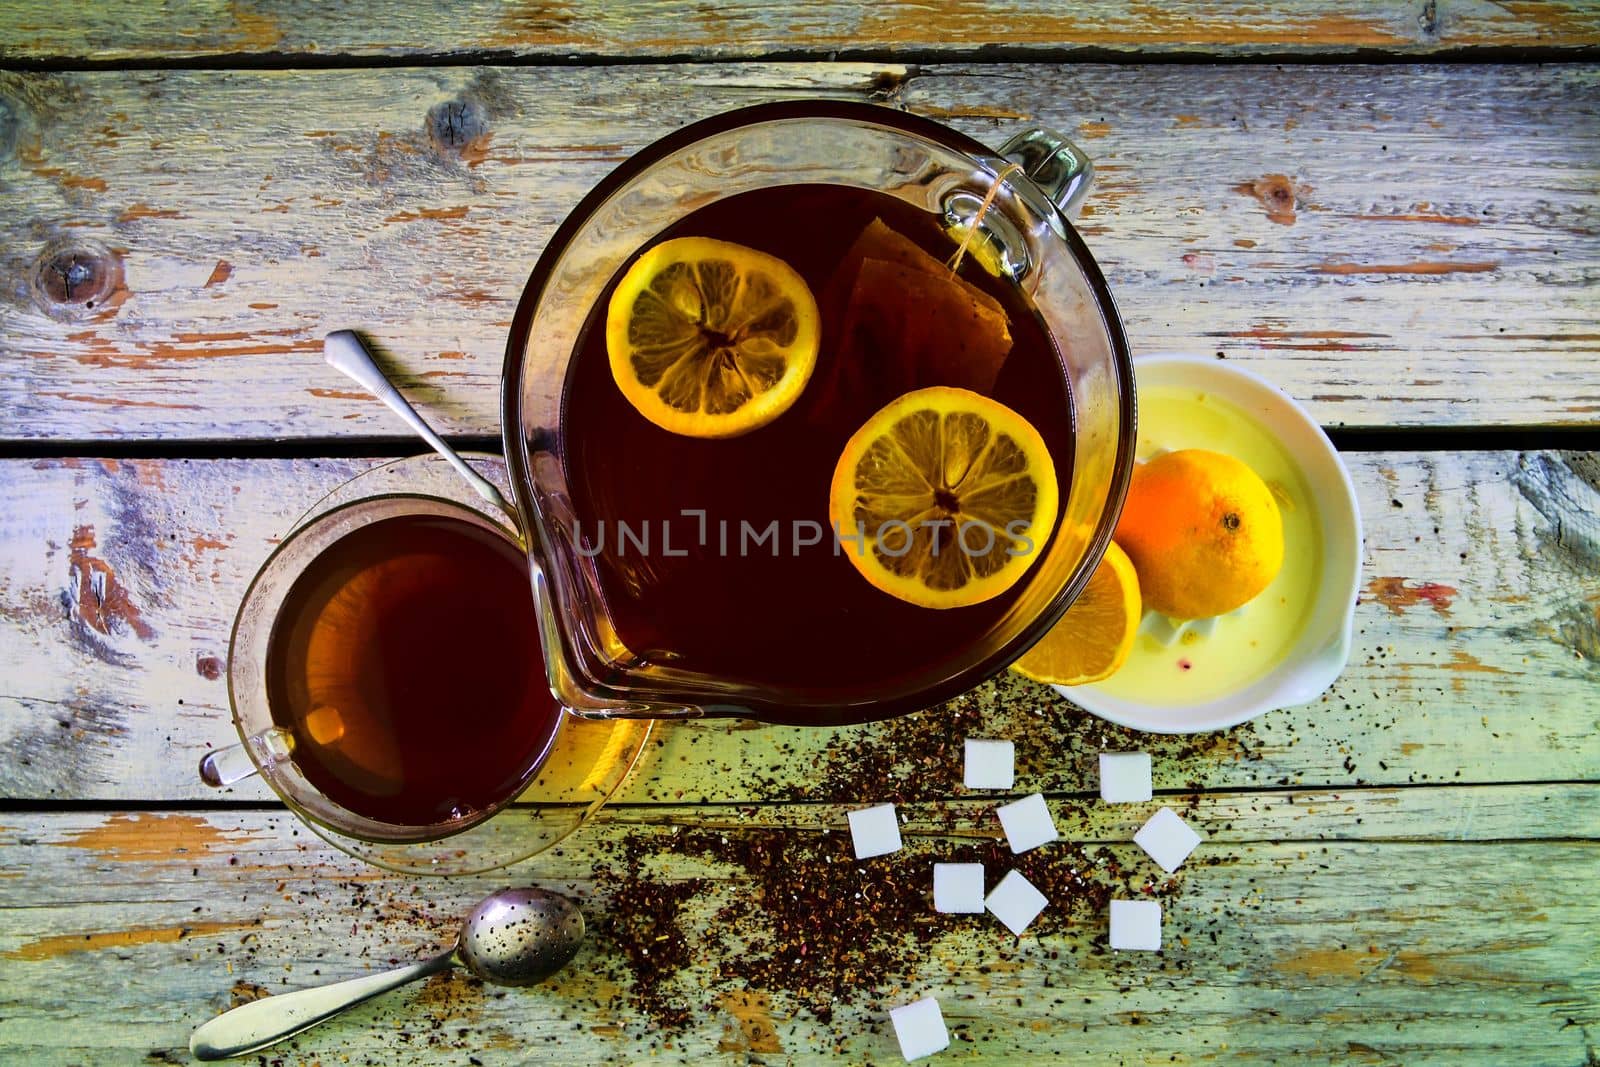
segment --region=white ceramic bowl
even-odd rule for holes
[[[1271,710],[1313,700],[1339,676],[1350,654],[1363,544],[1358,503],[1351,479],[1336,450],[1317,424],[1294,399],[1260,376],[1211,358],[1174,354],[1152,354],[1134,359],[1136,386],[1174,385],[1213,395],[1247,411],[1269,432],[1274,434],[1301,471],[1316,502],[1323,538],[1322,568],[1316,582],[1315,603],[1303,629],[1287,656],[1265,676],[1221,697],[1191,705],[1151,705],[1112,695],[1092,686],[1056,687],[1062,695],[1095,715],[1130,728],[1153,733],[1191,733],[1229,728]]]

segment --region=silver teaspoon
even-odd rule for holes
[[[239,1006],[199,1026],[191,1036],[190,1052],[204,1062],[248,1054],[295,1035],[369,999],[413,981],[448,969],[457,962],[488,983],[512,986],[532,985],[555,973],[574,957],[586,932],[581,912],[569,898],[535,888],[510,888],[484,899],[466,919],[455,946],[430,959],[385,972],[324,986],[267,997]]]
[[[495,486],[472,469],[423,419],[402,396],[377,365],[361,337],[350,329],[329,333],[324,340],[325,361],[364,387],[402,419],[465,478],[484,499],[515,520],[516,512]]]

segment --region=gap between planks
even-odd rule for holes
[[[524,55],[502,49],[454,53],[420,52],[397,56],[331,55],[271,53],[160,58],[140,57],[99,59],[71,56],[20,57],[0,55],[0,69],[24,73],[137,72],[263,72],[478,68],[610,68],[652,65],[706,66],[733,63],[879,63],[910,67],[967,63],[1096,64],[1111,66],[1292,66],[1483,65],[1585,64],[1600,61],[1600,45],[1464,45],[1425,53],[1361,48],[1349,51],[1231,53],[1200,48],[1168,52],[1139,52],[1095,46],[1035,47],[1012,45],[978,45],[939,50],[923,48],[904,50],[891,46],[826,49],[773,49],[732,56],[714,52],[619,55],[612,54]]]
[[[1172,807],[1219,846],[1357,843],[1384,844],[1490,845],[1534,841],[1600,845],[1600,782],[1540,782],[1515,784],[1262,790],[1162,791],[1143,804],[1105,804],[1092,793],[1048,794],[1062,840],[1080,843],[1124,843],[1158,807]],[[607,805],[587,825],[594,832],[638,830],[669,835],[684,830],[814,836],[846,833],[846,811],[881,799],[864,795],[859,803],[783,801]],[[284,806],[268,804],[52,805],[41,802],[19,808],[0,804],[0,815],[22,815],[23,822],[94,821],[121,828],[129,843],[140,837],[140,829],[198,820],[213,824],[243,818],[296,829],[304,827]],[[993,808],[1029,791],[1019,790],[897,804],[905,836],[919,838],[1000,839],[1002,835]]]
[[[254,459],[398,459],[427,452],[421,441],[409,436],[380,436],[357,438],[229,438],[182,440],[101,440],[61,438],[7,440],[0,436],[0,460],[16,459],[211,460]],[[1322,426],[1323,431],[1340,453],[1415,452],[1567,451],[1600,452],[1600,426],[1474,426],[1382,428]],[[498,435],[441,435],[454,450],[503,456],[503,438]]]

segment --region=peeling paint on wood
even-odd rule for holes
[[[115,218],[117,223],[124,223],[147,218],[175,219],[183,217],[181,213],[174,209],[157,209],[148,204],[140,202],[131,205]]]
[[[1425,602],[1439,615],[1449,617],[1451,601],[1458,593],[1456,587],[1436,582],[1425,582],[1410,584],[1405,578],[1397,576],[1374,577],[1365,587],[1365,593],[1397,615],[1402,613],[1410,607]]]
[[[736,1031],[723,1037],[717,1044],[718,1052],[736,1052],[784,1054],[784,1048],[772,1021],[770,999],[767,995],[748,991],[731,991],[722,995],[717,1002],[718,1006],[732,1016],[736,1024]]]
[[[207,747],[232,743],[220,658],[208,678],[203,658],[221,656],[242,589],[280,535],[321,495],[372,462],[340,460],[268,463],[256,478],[241,477],[249,466],[174,461],[44,459],[0,463],[0,495],[12,503],[0,511],[0,750],[0,795],[93,798],[114,781],[143,780],[147,797],[166,791],[153,783],[183,763],[187,779]],[[127,746],[128,731],[136,721],[149,729],[145,741]],[[140,686],[152,686],[148,698],[136,695]]]
[[[1044,687],[1009,677],[980,688],[956,710],[1029,737],[1019,752],[1050,770],[1041,785],[1069,792],[1095,789],[1092,761],[1061,762],[1050,754],[1125,747],[1172,753],[1171,787],[1194,781],[1213,789],[1244,785],[1492,781],[1534,765],[1551,777],[1578,780],[1600,772],[1589,699],[1600,680],[1600,657],[1581,653],[1599,643],[1600,575],[1573,534],[1590,499],[1568,453],[1357,453],[1348,457],[1365,515],[1368,556],[1353,659],[1334,689],[1309,705],[1275,712],[1202,745],[1134,734],[1087,717]],[[0,602],[22,606],[0,614],[0,641],[14,653],[0,674],[0,748],[26,746],[30,766],[0,763],[0,787],[24,797],[213,799],[194,772],[205,750],[235,741],[222,681],[225,634],[246,585],[277,539],[323,492],[374,461],[97,461],[72,459],[0,463],[0,491],[24,506],[0,519]],[[699,798],[772,801],[790,795],[830,801],[850,778],[850,752],[892,748],[945,713],[933,710],[916,719],[839,734],[709,722],[662,732],[662,746],[652,758],[672,774],[634,783],[633,803],[668,803]],[[104,641],[106,654],[65,641],[60,597],[69,580],[70,534],[84,523],[96,529],[96,555],[138,584],[130,593],[153,637],[84,631]],[[1530,499],[1510,478],[1518,469],[1564,490]],[[61,718],[93,740],[74,759]],[[233,796],[254,801],[271,796],[258,782],[247,782]],[[84,715],[120,714],[115,734]]]
[[[746,875],[715,861],[685,863],[676,851],[684,833],[701,828],[797,856],[834,846],[786,821],[742,823],[737,808],[660,808],[656,827],[602,819],[565,846],[520,869],[516,879],[573,894],[598,931],[613,907],[595,869],[633,861],[663,886],[700,879],[679,915],[696,960],[666,988],[690,1007],[690,1025],[668,1035],[639,1007],[639,987],[616,940],[596,933],[566,977],[533,993],[476,988],[460,975],[398,992],[297,1040],[290,1060],[428,1064],[469,1057],[532,1064],[642,1060],[654,1051],[700,1064],[830,1054],[850,1062],[889,1062],[898,1054],[886,1009],[924,995],[936,995],[957,1041],[1007,1063],[1063,1046],[1084,1062],[1117,1062],[1133,1044],[1154,1063],[1213,1050],[1227,1062],[1346,1059],[1351,1044],[1377,1050],[1384,1062],[1582,1062],[1600,984],[1584,953],[1600,914],[1596,841],[1560,835],[1595,825],[1595,785],[1407,789],[1302,798],[1337,811],[1348,832],[1309,842],[1299,834],[1316,821],[1283,795],[1237,794],[1189,815],[1211,836],[1180,873],[1164,911],[1161,955],[1107,953],[1104,916],[1087,913],[1046,933],[1011,939],[983,916],[907,922],[908,973],[866,978],[823,1024],[782,990],[762,989],[718,974],[718,964],[772,935],[761,908],[731,927],[721,910],[753,891]],[[282,812],[208,816],[251,837],[238,853],[202,852],[190,863],[122,864],[106,875],[91,854],[51,846],[95,823],[93,813],[28,813],[7,818],[0,855],[22,865],[20,878],[0,879],[0,952],[8,952],[10,1019],[66,1020],[61,1006],[102,999],[121,1008],[116,1027],[33,1026],[7,1040],[7,1050],[29,1062],[142,1060],[151,1048],[180,1048],[194,1025],[239,1001],[365,973],[434,952],[477,898],[504,883],[506,874],[420,881],[363,867],[302,832]],[[938,835],[907,836],[906,850],[928,866],[962,844]],[[911,825],[932,829],[943,819],[936,804],[905,806]],[[1113,857],[1141,871],[1155,869],[1123,836]],[[1463,820],[1464,793],[1478,797],[1466,842],[1447,837]],[[1271,807],[1238,833],[1227,822],[1265,799]],[[1408,822],[1437,835],[1418,842],[1383,836]],[[129,940],[71,952],[86,931]],[[1137,806],[1087,806],[1134,825]],[[1411,810],[1389,815],[1397,795]],[[161,981],[129,981],[130,969]]]
[[[204,284],[205,289],[220,285],[227,281],[232,272],[232,265],[225,260],[218,260],[210,275]]]
[[[1493,262],[1422,262],[1387,264],[1370,264],[1342,262],[1316,264],[1312,268],[1316,273],[1342,275],[1367,274],[1412,274],[1439,275],[1455,273],[1482,273],[1496,271],[1500,264]]]
[[[0,12],[0,48],[6,55],[37,60],[68,58],[115,60],[260,54],[321,57],[470,55],[490,51],[519,56],[565,57],[569,55],[725,57],[842,50],[965,52],[998,47],[1055,52],[1089,49],[1130,55],[1237,56],[1334,56],[1356,52],[1417,56],[1462,47],[1575,49],[1600,44],[1600,18],[1584,0],[1484,3],[1469,0],[1431,0],[1418,4],[1373,5],[1355,0],[1288,0],[1262,8],[1204,0],[1179,7],[1086,0],[1066,9],[1044,0],[975,4],[961,0],[881,0],[867,8],[837,0],[809,3],[724,0],[713,8],[690,0],[639,0],[624,7],[593,0],[510,4],[466,3],[442,11],[361,3],[338,3],[297,8],[288,20],[240,2],[222,5],[180,0],[155,14],[87,9],[66,20],[45,0],[14,0]]]
[[[222,828],[214,818],[180,813],[163,814],[136,812],[111,814],[103,823],[67,835],[55,845],[84,850],[106,861],[127,863],[186,862],[209,850],[236,850],[247,845],[254,839],[249,831],[233,831]]]
[[[154,629],[142,620],[140,611],[116,576],[114,569],[103,560],[90,554],[96,545],[93,525],[76,526],[69,543],[69,583],[66,595],[69,617],[75,625],[81,625],[107,636],[125,629],[148,641],[156,635]]]
[[[1579,566],[1600,571],[1600,460],[1593,454],[1575,453],[1548,455],[1530,453],[1520,456],[1510,479],[1525,499],[1536,508],[1556,548],[1566,554]]]
[[[220,932],[250,928],[258,924],[252,921],[236,922],[195,922],[167,928],[107,931],[51,936],[25,942],[17,948],[0,953],[0,958],[24,961],[42,961],[72,954],[182,941],[190,938],[210,936]]]
[[[12,168],[6,196],[14,225],[0,233],[0,263],[37,262],[43,249],[99,248],[125,265],[126,282],[107,305],[62,304],[0,286],[0,320],[12,371],[0,378],[1,436],[175,439],[391,435],[394,424],[380,406],[355,399],[317,355],[323,333],[356,324],[390,346],[401,387],[414,387],[440,350],[464,354],[447,400],[426,411],[446,433],[496,433],[505,321],[549,233],[615,162],[685,121],[749,103],[799,96],[883,101],[935,116],[991,144],[1029,123],[1091,131],[1099,178],[1079,227],[1110,281],[1136,350],[1221,350],[1300,396],[1325,423],[1358,426],[1589,425],[1600,408],[1600,344],[1595,339],[1591,277],[1599,270],[1600,76],[1593,67],[926,65],[792,63],[338,70],[285,78],[271,72],[165,71],[133,86],[119,73],[0,74],[0,97],[12,102],[35,169]],[[67,188],[37,167],[106,177],[107,193]],[[181,211],[185,218],[148,217],[117,223],[132,203]],[[1252,335],[1262,325],[1310,339]],[[1465,145],[1507,145],[1491,157]]]

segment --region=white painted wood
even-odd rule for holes
[[[386,875],[331,850],[275,806],[258,782],[219,796],[193,775],[201,752],[232,740],[223,679],[227,626],[250,575],[299,512],[370,461],[0,461],[0,793],[0,896],[0,1061],[47,1065],[182,1062],[190,1028],[239,998],[364,973],[438,949],[476,898],[510,878],[574,892],[599,928],[628,861],[665,886],[695,885],[680,916],[696,961],[668,983],[692,1022],[666,1033],[645,1013],[619,941],[598,934],[556,987],[506,994],[453,977],[374,1005],[281,1051],[283,1063],[467,1063],[893,1061],[887,1007],[937,994],[961,1054],[1005,1063],[1059,1050],[1082,1062],[1584,1063],[1596,1061],[1600,766],[1594,709],[1600,641],[1600,465],[1592,454],[1478,452],[1350,455],[1367,521],[1367,578],[1352,666],[1328,696],[1221,735],[1173,741],[1102,726],[1042,688],[1009,676],[920,716],[843,732],[701,723],[660,730],[621,801],[566,844],[508,873],[442,882]],[[338,56],[719,58],[864,50],[883,62],[0,74],[0,441],[392,437],[398,427],[318,361],[325,331],[364,326],[384,343],[404,388],[446,432],[493,434],[505,320],[543,243],[581,194],[620,160],[682,122],[748,103],[802,95],[872,100],[941,119],[992,144],[1028,123],[1059,126],[1091,150],[1102,174],[1080,226],[1114,286],[1136,348],[1223,352],[1279,381],[1327,423],[1378,427],[1597,426],[1600,356],[1592,284],[1600,265],[1600,74],[1595,67],[902,65],[999,44],[1011,55],[1422,55],[1455,48],[1593,49],[1600,15],[1578,0],[1159,5],[769,4],[465,4],[435,11],[197,0],[74,9],[21,0],[0,7],[0,64],[217,60],[224,66]],[[769,932],[764,911],[730,924],[720,909],[753,893],[748,874],[685,849],[686,833],[760,841],[792,859],[846,854],[845,809],[890,798],[907,817],[905,859],[927,865],[999,839],[991,803],[960,792],[960,738],[970,730],[1017,740],[1018,793],[1045,791],[1063,836],[1150,875],[1130,836],[1154,805],[1171,804],[1207,836],[1172,884],[1161,956],[1109,957],[1097,915],[1015,942],[981,917],[884,927],[921,945],[906,974],[880,974],[823,1024],[782,991],[748,990],[716,970]],[[1094,800],[1099,749],[1152,751],[1157,798],[1110,808]],[[466,107],[476,138],[436,138],[439,106]],[[71,799],[116,810],[34,810]],[[147,810],[202,798],[215,809]]]
[[[693,809],[672,810],[670,827],[591,826],[568,847],[513,870],[511,878],[575,894],[593,926],[604,924],[610,891],[594,872],[616,868],[630,847],[652,879],[703,879],[678,918],[698,946],[694,964],[665,985],[693,1014],[682,1033],[663,1032],[638,1007],[635,981],[614,940],[594,935],[558,984],[519,992],[477,987],[458,976],[382,999],[280,1050],[286,1064],[343,1062],[528,1064],[590,1062],[748,1063],[752,1032],[771,1042],[757,1060],[809,1059],[829,1050],[847,1062],[890,1062],[895,1048],[886,1009],[926,994],[938,996],[959,1051],[1005,1061],[1060,1047],[1083,1063],[1295,1060],[1419,1064],[1578,1063],[1592,1053],[1600,986],[1593,950],[1600,908],[1589,886],[1600,873],[1595,839],[1523,840],[1549,832],[1579,797],[1592,811],[1593,787],[1476,787],[1478,842],[1449,841],[1447,820],[1425,814],[1454,804],[1461,790],[1408,789],[1399,794],[1437,794],[1412,808],[1436,827],[1431,843],[1373,840],[1207,843],[1221,862],[1186,867],[1164,907],[1164,952],[1113,956],[1104,952],[1104,919],[1091,913],[1016,942],[987,917],[933,916],[917,927],[909,975],[883,975],[850,995],[825,1025],[780,991],[752,990],[715,974],[716,965],[765,929],[761,913],[731,928],[716,913],[752,891],[740,870],[680,856],[679,836],[703,817]],[[190,1028],[238,998],[357,975],[433,952],[475,900],[508,876],[423,882],[361,868],[270,813],[121,813],[12,813],[0,839],[0,947],[9,1007],[0,1020],[0,1047],[31,1064],[180,1061]],[[750,827],[720,830],[808,857],[847,851],[844,836]],[[931,862],[960,848],[958,839],[910,835],[911,862]],[[1357,809],[1382,811],[1392,793],[1347,797]],[[1118,863],[1142,863],[1131,844],[1110,849]]]
[[[1174,808],[1210,842],[1232,852],[1259,842],[1492,842],[1496,840],[1588,840],[1600,829],[1600,783],[1509,785],[1354,787],[1329,789],[1279,788],[1249,792],[1210,791],[1165,793],[1136,804],[1108,804],[1083,791],[1049,797],[1047,802],[1062,840],[1082,843],[1127,844],[1152,813],[1164,806]],[[768,829],[820,834],[847,832],[846,813],[876,795],[867,790],[860,800],[831,803],[698,806],[688,809],[665,803],[616,803],[602,809],[595,825],[622,827],[651,826],[665,830],[684,822],[705,830]],[[1003,842],[1005,837],[994,808],[1009,798],[968,796],[901,805],[905,838],[928,836]]]
[[[317,360],[326,331],[363,327],[388,349],[391,369],[425,415],[446,433],[498,433],[498,381],[510,312],[548,236],[588,188],[640,147],[686,121],[747,104],[794,96],[874,100],[942,119],[993,144],[1031,123],[1060,127],[1095,156],[1100,175],[1080,227],[1110,279],[1136,350],[1220,351],[1273,378],[1327,423],[1358,426],[1593,425],[1600,408],[1600,363],[1591,280],[1599,267],[1600,79],[1594,66],[901,66],[869,64],[709,64],[568,68],[469,68],[244,72],[0,74],[8,135],[0,141],[0,176],[11,222],[0,234],[0,438],[79,440],[393,435],[391,416]],[[40,260],[61,263],[73,251],[121,261],[122,289],[111,272],[94,308],[53,302],[35,291]],[[453,101],[471,113],[475,137],[444,152],[430,132],[430,110]]]
[[[933,782],[908,765],[892,776],[896,787],[918,797],[947,796],[960,779],[963,733],[1016,740],[1019,790],[1095,792],[1099,749],[1152,751],[1157,788],[1434,783],[1595,779],[1600,767],[1593,712],[1600,657],[1600,543],[1587,516],[1600,513],[1600,475],[1591,456],[1481,452],[1349,454],[1366,522],[1367,555],[1353,660],[1333,690],[1311,705],[1274,712],[1238,730],[1191,739],[1162,739],[1099,723],[1035,684],[1010,676],[917,717],[852,730],[819,731],[705,721],[662,731],[661,748],[628,794],[635,801],[858,799],[839,794],[868,764],[938,731],[948,732],[950,779]],[[208,748],[233,742],[224,676],[227,632],[246,583],[278,539],[325,491],[374,461],[25,461],[0,462],[0,613],[0,746],[0,796],[38,799],[170,800],[215,797],[196,779],[195,766]],[[231,799],[268,800],[260,783],[246,783]]]
[[[712,6],[681,0],[634,0],[626,5],[593,0],[554,4],[510,4],[473,0],[444,8],[340,2],[300,6],[179,0],[157,11],[113,6],[77,9],[69,20],[45,0],[15,0],[0,11],[0,53],[30,60],[272,56],[449,56],[480,53],[528,56],[756,56],[773,53],[855,51],[966,51],[997,46],[1021,52],[1087,50],[1138,55],[1338,55],[1352,52],[1421,55],[1457,48],[1575,48],[1600,44],[1600,18],[1581,0],[1547,0],[1534,4],[1498,4],[1482,0],[1382,3],[1353,0],[1291,0],[1257,7],[1208,0],[1168,6],[1085,0],[1066,7],[1043,0],[1022,0],[976,5],[959,0],[801,3],[730,0]]]

